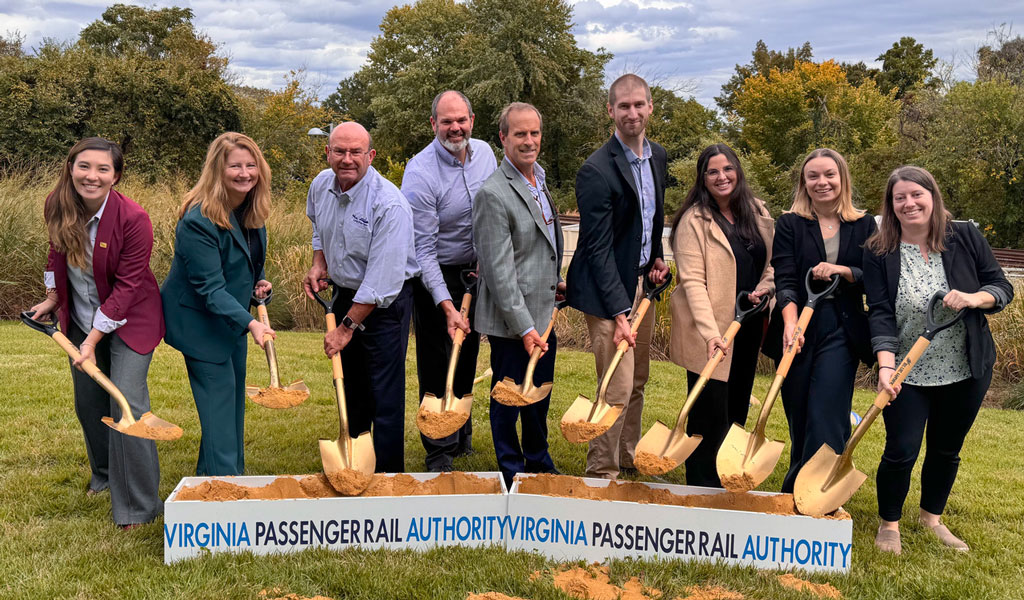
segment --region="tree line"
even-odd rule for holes
[[[405,161],[432,139],[426,119],[433,95],[452,87],[467,93],[477,116],[474,134],[498,148],[497,115],[504,104],[516,100],[534,103],[544,115],[543,162],[561,210],[574,210],[573,181],[580,163],[610,135],[611,125],[604,108],[610,52],[580,48],[572,33],[572,8],[563,0],[421,0],[387,11],[362,66],[321,102],[298,70],[288,74],[280,91],[239,86],[216,43],[194,27],[191,9],[112,5],[73,41],[46,41],[30,50],[16,33],[0,38],[0,168],[31,168],[59,161],[78,138],[98,134],[122,144],[131,175],[155,180],[169,176],[195,177],[210,141],[224,130],[241,130],[259,142],[273,170],[275,189],[300,198],[310,178],[324,166],[321,141],[307,138],[308,128],[354,118],[371,129],[380,156],[375,166],[391,178],[400,178]],[[697,153],[709,143],[724,141],[739,151],[754,189],[776,214],[787,208],[798,163],[808,149],[831,146],[849,158],[858,205],[876,210],[889,172],[899,164],[916,163],[935,173],[954,216],[977,220],[993,246],[1024,246],[1024,40],[999,27],[972,57],[975,81],[955,81],[949,68],[913,38],[903,37],[876,57],[882,68],[817,59],[810,44],[776,51],[758,41],[747,64],[739,65],[716,99],[716,111],[655,80],[652,91],[655,110],[647,134],[667,148],[673,181],[666,197],[669,212],[679,205],[693,178]]]

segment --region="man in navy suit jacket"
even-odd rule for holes
[[[641,77],[627,73],[610,85],[607,109],[615,124],[615,133],[609,141],[589,157],[576,175],[576,197],[581,218],[578,244],[567,277],[567,298],[570,305],[585,313],[596,361],[598,381],[602,379],[620,341],[627,340],[630,346],[610,382],[607,399],[611,404],[624,405],[623,412],[610,430],[590,443],[586,471],[588,476],[615,478],[620,472],[635,473],[633,462],[635,447],[640,438],[644,388],[649,372],[649,351],[654,319],[653,309],[644,317],[635,336],[631,332],[630,321],[642,295],[642,278],[646,276],[654,283],[662,283],[669,271],[663,260],[662,237],[666,172],[666,152],[661,146],[646,139],[645,128],[653,109],[650,87]]]

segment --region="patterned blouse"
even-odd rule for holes
[[[897,363],[903,359],[925,329],[927,304],[935,291],[949,291],[941,254],[936,252],[929,252],[927,262],[916,245],[900,242],[901,259],[900,276],[895,309],[896,322],[899,333],[899,350],[896,357]],[[936,386],[954,383],[972,377],[966,350],[966,328],[961,320],[953,326],[937,334],[928,348],[905,379],[905,383],[921,386]],[[936,309],[936,318],[940,323],[951,317],[953,312],[943,306]]]

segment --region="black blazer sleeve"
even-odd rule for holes
[[[863,251],[863,282],[869,310],[868,319],[872,348],[874,352],[887,351],[896,353],[898,349],[898,334],[893,303],[891,298],[895,296],[895,290],[890,291],[888,282],[889,278],[887,263],[888,255],[879,256],[866,247]]]
[[[574,261],[583,259],[587,264],[587,271],[592,280],[592,288],[601,291],[593,300],[601,305],[600,316],[617,314],[630,309],[633,299],[628,296],[621,280],[614,252],[614,223],[612,199],[613,193],[603,172],[588,160],[577,173],[575,191],[581,218],[580,229],[586,231],[589,244],[586,248],[578,247],[576,252],[583,251],[584,256],[574,256]],[[573,289],[568,294],[573,297]]]
[[[802,277],[797,276],[798,262],[796,255],[796,244],[794,227],[797,223],[797,216],[790,214],[782,214],[776,222],[775,233],[772,246],[772,253],[771,264],[775,272],[776,296],[776,306],[780,310],[791,302],[798,302],[802,285]]]
[[[1000,311],[1014,298],[1014,288],[1006,278],[988,243],[976,227],[968,223],[956,223],[955,228],[964,245],[969,251],[973,259],[978,280],[979,290],[989,292],[995,299],[995,305],[991,308],[981,311],[987,314],[992,314]]]

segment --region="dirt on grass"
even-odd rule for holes
[[[610,481],[607,487],[590,487],[579,477],[545,474],[538,474],[520,481],[518,490],[522,493],[600,500],[610,500],[742,511],[784,515],[798,515],[792,494],[767,495],[725,492],[713,494],[678,495],[668,490],[652,488],[642,482]],[[839,512],[832,516],[822,518],[850,519],[846,512]]]
[[[309,393],[301,390],[288,390],[281,388],[269,387],[271,388],[260,389],[251,399],[256,403],[269,408],[279,409],[290,408],[299,405],[309,397]]]
[[[675,600],[744,600],[745,596],[741,593],[724,588],[720,586],[691,586],[686,589],[688,595],[683,598],[678,598]]]
[[[782,586],[799,591],[803,591],[808,592],[819,598],[840,599],[843,597],[840,591],[830,584],[817,584],[799,578],[792,574],[777,575],[777,580]]]
[[[433,439],[440,439],[452,434],[465,424],[469,417],[469,413],[459,411],[449,410],[438,412],[427,410],[421,404],[416,417],[418,429],[427,437]]]
[[[331,486],[343,496],[354,496],[358,495],[368,487],[372,479],[373,475],[358,470],[345,468],[325,473],[327,479]]]
[[[290,593],[283,595],[278,595],[282,593],[278,587],[270,590],[264,589],[259,592],[259,600],[335,600],[332,598],[318,595],[313,597],[305,597],[294,593]]]
[[[653,600],[661,597],[661,591],[644,585],[637,577],[633,577],[627,581],[620,587],[611,582],[609,574],[609,566],[595,566],[583,567],[568,567],[553,573],[554,585],[572,597],[584,600]]]
[[[520,597],[513,597],[497,592],[488,592],[484,593],[469,593],[466,600],[526,600]]]
[[[323,473],[299,478],[287,476],[278,477],[268,485],[260,487],[244,486],[221,480],[206,481],[194,486],[188,486],[181,489],[174,500],[227,501],[247,499],[293,499],[341,497]],[[500,481],[496,479],[488,479],[462,472],[442,473],[432,479],[421,481],[406,474],[375,474],[366,488],[358,497],[468,494],[501,494]]]

